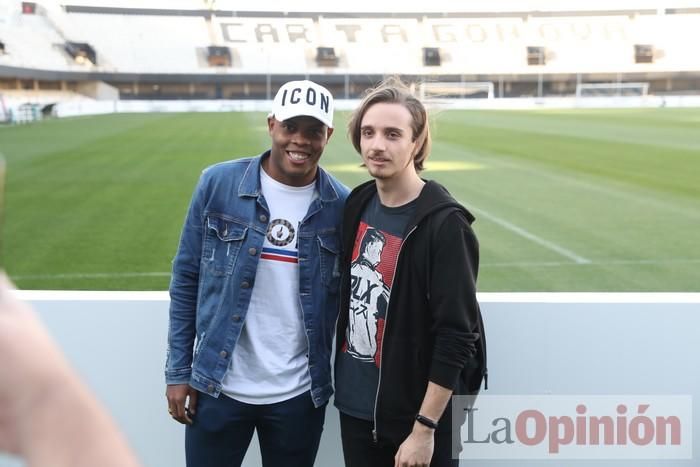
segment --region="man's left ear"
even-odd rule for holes
[[[333,134],[334,128],[327,128],[327,139],[330,139],[331,135]]]

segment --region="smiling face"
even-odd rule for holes
[[[270,157],[263,161],[263,167],[269,176],[281,183],[291,186],[304,186],[312,183],[316,175],[319,160],[333,130],[314,118],[305,116],[299,116],[281,122],[272,117],[268,117],[268,129],[272,140]]]
[[[412,128],[412,118],[410,113],[402,104],[394,103],[376,103],[367,109],[362,118],[360,129],[360,144],[362,159],[372,177],[382,180],[394,180],[399,181],[416,175],[413,159],[416,148],[416,144]]]

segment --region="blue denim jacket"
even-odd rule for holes
[[[167,384],[189,384],[197,390],[218,397],[223,379],[245,320],[269,219],[269,211],[261,193],[260,174],[262,158],[269,156],[269,151],[257,157],[219,163],[204,170],[192,198],[174,262],[170,290],[170,320],[165,375]],[[319,167],[316,185],[318,196],[311,204],[298,232],[299,276],[299,294],[305,329],[309,344],[309,367],[313,402],[317,407],[325,403],[332,393],[330,361],[335,322],[338,313],[339,259],[342,211],[349,190]]]

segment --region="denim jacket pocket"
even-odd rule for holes
[[[331,293],[337,293],[340,280],[340,267],[339,242],[336,234],[318,235],[319,245],[319,254],[321,275],[323,283],[329,288]]]
[[[206,229],[202,255],[202,261],[209,272],[216,276],[222,276],[232,274],[234,268],[235,262],[247,232],[247,226],[218,215],[208,215],[206,222]]]

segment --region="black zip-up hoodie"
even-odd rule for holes
[[[486,347],[482,318],[476,298],[476,285],[479,257],[477,239],[470,225],[475,218],[437,182],[427,181],[418,197],[414,216],[408,223],[397,262],[384,328],[379,383],[375,409],[375,435],[401,443],[410,432],[430,381],[453,390],[455,394],[477,394],[486,375]],[[340,311],[336,331],[336,349],[341,349],[347,328],[350,297],[350,263],[355,237],[365,206],[377,191],[375,181],[369,181],[354,189],[346,202],[343,225]],[[441,420],[443,427],[449,419],[447,409]]]

